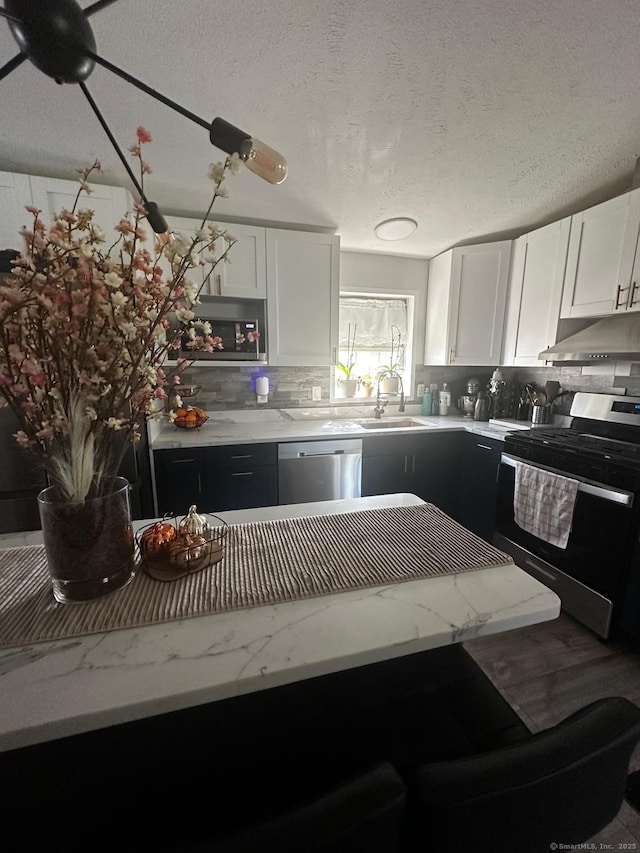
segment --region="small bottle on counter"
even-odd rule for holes
[[[418,400],[422,400],[422,398],[425,392],[425,387],[424,383],[418,383],[416,389],[416,399]]]
[[[432,395],[430,390],[426,391],[426,389],[423,395],[422,400],[421,414],[423,415],[430,416],[432,413]]]
[[[432,402],[431,415],[439,415],[439,394],[437,384],[430,385],[430,390]]]
[[[448,415],[451,402],[451,393],[448,388],[448,383],[444,382],[441,390],[439,396],[439,415],[444,416]]]

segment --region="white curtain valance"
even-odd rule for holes
[[[348,343],[349,323],[351,327],[351,338],[356,328],[355,349],[367,348],[378,349],[391,349],[391,334],[393,325],[394,340],[397,345],[397,329],[400,333],[403,345],[407,343],[407,305],[404,299],[384,299],[349,297],[340,297],[340,315],[339,344],[341,349],[347,349]]]

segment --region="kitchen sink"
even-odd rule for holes
[[[359,422],[359,425],[366,429],[411,428],[423,428],[431,426],[433,425],[421,422],[410,418],[404,419],[386,420],[382,418],[371,421],[363,421]]]

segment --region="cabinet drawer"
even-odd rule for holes
[[[264,465],[266,466],[251,467],[235,470],[231,468],[221,469],[214,473],[208,468],[208,486],[211,511],[216,512],[245,509],[264,506],[272,506],[278,504],[277,483],[277,466]]]
[[[498,439],[494,439],[471,435],[468,447],[470,453],[473,454],[473,458],[485,458],[489,459],[493,462],[499,464],[504,447],[504,442]]]
[[[256,466],[277,464],[277,444],[243,444],[241,445],[229,445],[207,448],[207,460],[210,465],[215,468],[248,469]]]

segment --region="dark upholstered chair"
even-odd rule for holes
[[[223,838],[189,848],[194,853],[302,853],[395,853],[399,850],[401,824],[405,802],[405,784],[390,763],[381,762],[372,768],[317,797],[270,819],[242,829]]]
[[[469,757],[425,764],[414,773],[408,797],[412,831],[412,849],[456,852],[493,853],[517,851],[521,853],[538,853],[552,849],[550,844],[576,844],[586,841],[606,826],[616,815],[623,801],[630,757],[640,737],[640,709],[626,699],[614,697],[593,702],[557,725],[513,744]]]

